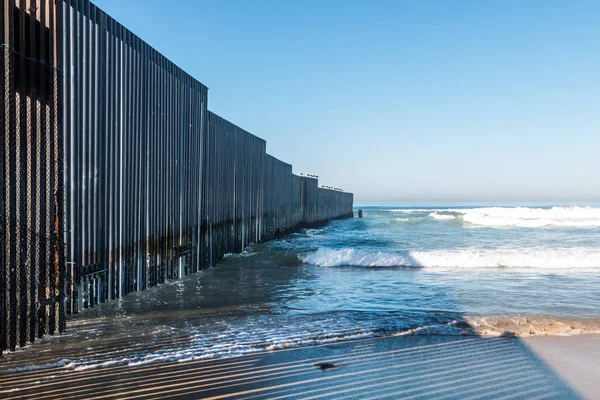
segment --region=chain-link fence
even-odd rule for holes
[[[57,67],[56,48],[52,48],[53,36],[46,19],[30,10],[24,12],[15,7],[3,21],[11,35],[1,46],[0,56],[3,69],[0,73],[0,85],[3,89],[0,107],[0,125],[2,129],[0,146],[0,351],[23,346],[46,334],[64,330],[64,314],[62,303],[64,268],[62,221],[62,135],[60,129],[60,73]]]

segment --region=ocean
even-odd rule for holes
[[[240,255],[229,255],[214,268],[88,310],[69,321],[69,331],[63,336],[47,338],[25,350],[38,361],[20,366],[14,353],[6,356],[12,370],[45,368],[55,366],[78,370],[108,365],[136,365],[165,360],[188,360],[220,357],[363,338],[394,335],[475,335],[498,336],[565,335],[600,333],[600,206],[447,206],[363,205],[364,217],[332,222],[322,228],[302,230],[270,243],[253,245]]]

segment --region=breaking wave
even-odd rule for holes
[[[456,216],[455,215],[443,214],[439,214],[438,212],[434,212],[429,214],[429,217],[439,220],[452,220],[456,218]]]
[[[574,206],[572,207],[534,208],[526,207],[490,207],[463,209],[394,209],[386,211],[411,214],[418,213],[427,213],[433,219],[441,220],[461,218],[466,225],[502,228],[519,227],[529,228],[552,227],[574,227],[587,228],[600,227],[600,207],[584,207]]]
[[[505,249],[483,250],[465,249],[457,250],[421,251],[387,252],[358,250],[350,248],[338,249],[320,248],[319,250],[298,256],[302,262],[323,267],[348,266],[383,267],[480,268],[491,268],[500,267],[554,269],[560,270],[569,269],[587,269],[600,268],[600,253],[597,249],[585,248],[555,249],[546,248],[534,249]]]

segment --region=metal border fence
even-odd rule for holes
[[[64,88],[63,114],[65,158],[65,215],[67,275],[72,277],[65,292],[68,314],[104,301],[114,299],[198,270],[202,266],[198,243],[201,233],[202,166],[207,114],[207,88],[175,65],[89,1],[65,0],[63,10],[64,32]]]
[[[270,240],[298,227],[352,214],[353,194],[319,188],[315,178],[293,175],[291,166],[267,154],[265,141],[207,110],[208,89],[88,0],[4,0],[1,10],[2,58],[0,124],[3,129],[0,146],[0,351],[26,345],[41,336],[65,330],[65,315],[213,266],[226,253],[243,251],[248,244]]]

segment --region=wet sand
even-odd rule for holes
[[[474,336],[420,336],[416,335],[368,339],[326,345],[266,352],[215,360],[155,363],[147,365],[109,367],[79,371],[67,370],[58,367],[35,371],[10,372],[0,367],[0,397],[8,399],[18,398],[31,399],[86,399],[109,398],[115,399],[220,398],[266,399],[283,398],[393,398],[416,399],[600,399],[600,392],[594,383],[600,381],[600,336],[593,335],[568,337],[486,338]]]

